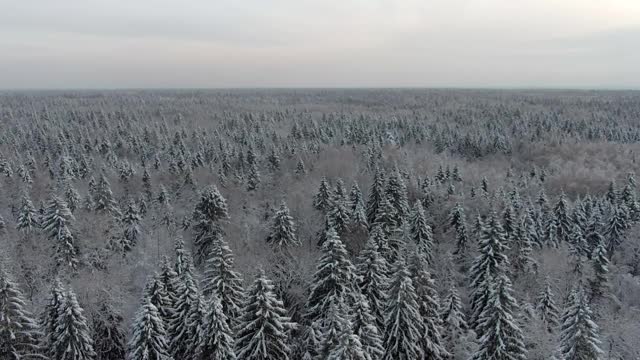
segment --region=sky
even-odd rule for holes
[[[152,88],[336,87],[609,88],[615,89],[640,88],[640,0],[229,0],[0,0],[0,89]]]

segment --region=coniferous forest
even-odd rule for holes
[[[7,92],[0,95],[0,359],[103,360],[317,360],[466,359],[483,360],[555,359],[559,360],[640,359],[640,203],[636,176],[640,171],[640,92],[451,90],[284,90]]]

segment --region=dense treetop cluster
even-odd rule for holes
[[[105,360],[331,359],[335,360],[448,359],[553,359],[580,360],[640,358],[640,205],[635,177],[640,138],[640,93],[628,92],[408,90],[279,90],[189,91],[0,93],[0,359]]]

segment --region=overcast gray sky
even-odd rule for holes
[[[640,0],[236,0],[0,0],[0,88],[111,88],[228,87],[552,87],[640,88]]]

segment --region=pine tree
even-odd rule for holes
[[[376,168],[375,176],[373,182],[371,186],[367,203],[366,213],[368,222],[370,226],[375,223],[378,213],[378,209],[382,201],[386,197],[384,189],[385,187],[385,180],[383,170]]]
[[[58,265],[66,264],[74,269],[77,265],[77,250],[73,236],[68,227],[70,221],[74,219],[65,201],[54,195],[50,200],[45,210],[42,223],[43,230],[47,232],[49,238],[55,240],[56,258]]]
[[[379,205],[377,214],[374,222],[375,226],[380,226],[383,230],[386,236],[390,237],[389,236],[398,229],[399,225],[395,207],[392,204],[386,197],[383,197]]]
[[[137,314],[132,327],[132,336],[128,348],[127,360],[173,360],[173,358],[169,353],[168,337],[161,317],[156,307],[151,303],[150,299],[146,299]]]
[[[372,358],[367,354],[363,345],[359,337],[355,334],[346,334],[340,337],[340,341],[336,348],[331,351],[326,358],[328,360],[371,360]]]
[[[543,291],[539,294],[536,300],[536,308],[538,312],[539,317],[546,324],[548,332],[552,332],[558,325],[559,310],[555,304],[554,297],[549,280],[547,278],[545,281],[545,287]]]
[[[359,253],[356,271],[358,278],[358,286],[362,294],[367,300],[371,313],[375,319],[375,324],[380,331],[384,330],[385,322],[385,311],[387,295],[386,291],[388,284],[388,278],[389,266],[384,256],[380,253],[378,245],[374,237],[369,237],[364,249]]]
[[[18,286],[0,264],[0,358],[10,360],[17,360],[30,357],[38,352],[37,344],[38,342],[38,324],[29,311],[24,296]]]
[[[609,220],[606,225],[604,235],[607,240],[607,244],[606,245],[608,256],[611,257],[616,249],[620,246],[624,239],[624,232],[628,226],[627,224],[628,212],[625,204],[621,204],[613,207],[611,213]]]
[[[91,333],[82,309],[77,301],[75,293],[69,289],[64,298],[64,305],[56,326],[56,338],[53,344],[54,354],[53,358],[57,360],[84,360],[95,359],[96,355],[93,346],[94,342],[91,336]]]
[[[36,210],[32,202],[26,194],[23,194],[21,201],[21,206],[19,210],[17,220],[17,224],[16,228],[21,231],[27,233],[31,232],[35,228],[39,227],[38,215]]]
[[[229,326],[228,319],[224,311],[221,302],[215,293],[211,298],[209,302],[207,314],[202,331],[202,338],[197,350],[197,359],[202,360],[236,360],[233,333]]]
[[[356,288],[356,279],[355,269],[350,260],[346,249],[339,237],[333,229],[329,229],[326,240],[322,248],[322,254],[317,263],[309,295],[307,299],[307,316],[310,321],[314,321],[321,318],[325,314],[328,309],[330,298],[340,299],[344,301],[349,300],[349,298]]]
[[[399,257],[395,263],[386,306],[385,335],[384,348],[385,346],[384,360],[410,360],[423,358],[424,354],[421,346],[424,333],[423,320],[419,312],[416,292],[411,279],[410,274],[402,257]]]
[[[513,243],[515,248],[515,254],[514,267],[519,273],[536,272],[537,270],[537,264],[532,255],[533,247],[527,227],[527,220],[525,215],[518,223],[514,235]]]
[[[462,309],[462,303],[454,284],[449,285],[448,292],[444,300],[442,308],[441,317],[443,325],[443,337],[450,347],[456,340],[460,336],[466,331],[468,327]]]
[[[417,245],[417,250],[424,256],[428,263],[432,262],[434,243],[431,227],[428,225],[422,205],[419,201],[416,201],[410,223],[411,224],[410,229],[411,237]]]
[[[260,173],[258,169],[257,164],[254,162],[250,162],[249,167],[249,172],[247,180],[247,190],[249,191],[253,191],[257,190],[260,185],[261,181]]]
[[[470,325],[481,335],[479,326],[480,317],[489,300],[490,290],[493,280],[503,271],[508,262],[505,252],[507,248],[504,244],[505,238],[502,228],[493,211],[486,224],[481,223],[481,227],[479,238],[479,253],[470,269],[471,285],[471,305],[472,313]]]
[[[162,274],[158,274],[149,280],[145,288],[144,295],[144,299],[148,299],[155,307],[164,324],[168,324],[171,317],[171,312],[175,297],[170,296],[164,283],[163,280]]]
[[[323,177],[320,184],[318,191],[314,197],[313,204],[314,208],[322,212],[326,212],[330,209],[331,205],[331,200],[332,196],[331,193],[330,186],[326,178],[327,177]]]
[[[306,174],[307,172],[306,168],[302,159],[298,159],[296,166],[295,174],[299,176],[302,176]]]
[[[80,204],[81,199],[80,195],[76,189],[74,188],[70,182],[67,182],[64,194],[65,199],[68,204],[70,210],[73,214]]]
[[[444,358],[449,355],[442,343],[441,332],[442,334],[442,325],[439,312],[440,307],[438,294],[435,288],[435,283],[427,269],[428,264],[424,256],[420,253],[416,253],[411,256],[411,262],[409,268],[417,297],[418,310],[423,320],[423,328],[422,349],[426,357],[435,360]]]
[[[348,319],[346,305],[341,299],[331,295],[328,299],[328,304],[327,311],[320,321],[322,325],[322,332],[319,346],[318,357],[320,359],[326,359],[331,352],[338,348],[341,340],[344,336],[348,336],[353,334],[351,331],[351,325]]]
[[[381,358],[384,352],[383,341],[381,331],[382,328],[378,327],[376,318],[372,313],[369,306],[369,302],[366,296],[361,294],[357,294],[357,297],[351,309],[351,332],[358,337],[362,346],[362,350],[369,360],[376,360]]]
[[[288,248],[292,246],[299,246],[300,244],[295,234],[296,230],[293,220],[286,203],[283,200],[279,208],[276,212],[272,220],[271,231],[266,241],[275,249],[279,251],[287,251]]]
[[[397,167],[396,168],[388,179],[385,194],[387,198],[395,210],[396,223],[400,225],[408,218],[409,212],[407,189],[403,179]]]
[[[568,205],[565,196],[564,192],[562,192],[554,209],[554,216],[556,221],[558,241],[569,241],[572,226],[571,225],[571,220],[568,213]]]
[[[198,337],[199,323],[201,318],[199,316],[199,307],[202,300],[193,277],[191,264],[187,264],[182,273],[179,273],[179,280],[181,292],[175,302],[172,308],[171,317],[168,326],[171,337],[170,346],[170,351],[172,356],[177,359],[182,359],[193,358],[199,341]]]
[[[491,285],[487,304],[479,318],[478,326],[482,329],[482,335],[480,338],[480,346],[479,351],[473,356],[473,360],[526,359],[526,351],[523,334],[516,321],[516,313],[518,306],[516,301],[512,294],[512,287],[511,282],[506,274],[502,273],[497,276]]]
[[[236,336],[236,354],[238,359],[249,360],[288,360],[290,355],[289,333],[295,326],[286,314],[282,301],[277,298],[272,283],[261,270],[253,284],[246,293],[246,300],[240,313],[239,324]]]
[[[137,208],[133,200],[130,200],[124,213],[122,218],[122,222],[125,227],[123,238],[121,245],[121,249],[125,251],[129,251],[136,245],[140,235],[140,223],[141,219]]]
[[[110,214],[115,217],[120,217],[120,211],[115,200],[109,183],[105,175],[101,173],[101,175],[94,194],[95,211],[100,212],[105,212]]]
[[[559,352],[564,360],[598,360],[603,359],[603,352],[600,348],[600,343],[597,324],[592,319],[592,313],[585,295],[580,291],[573,290],[571,294],[566,308],[563,313],[561,320],[561,328]]]
[[[609,262],[603,242],[601,240],[594,249],[591,257],[594,271],[594,278],[591,282],[591,295],[595,297],[600,297],[605,295],[609,287],[608,282]]]
[[[102,299],[100,307],[93,318],[93,337],[95,340],[94,348],[97,355],[96,360],[111,360],[124,359],[126,346],[125,341],[125,335],[121,329],[123,318],[106,299]]]
[[[55,350],[54,345],[58,337],[57,328],[63,314],[64,306],[64,294],[65,290],[57,277],[53,282],[50,292],[51,296],[47,304],[41,318],[41,327],[43,331],[43,336],[42,347],[46,350],[46,355],[52,358],[55,356]]]
[[[199,201],[196,205],[193,215],[195,238],[194,243],[196,247],[196,260],[198,264],[203,263],[209,255],[212,244],[218,236],[223,235],[222,224],[229,218],[226,200],[220,193],[215,185],[210,185],[201,192]]]
[[[219,236],[214,241],[210,255],[206,263],[205,270],[203,290],[203,294],[208,297],[215,296],[221,304],[224,314],[231,320],[235,319],[239,314],[241,303],[243,296],[242,279],[240,274],[234,270],[234,258],[231,250],[225,240]]]

